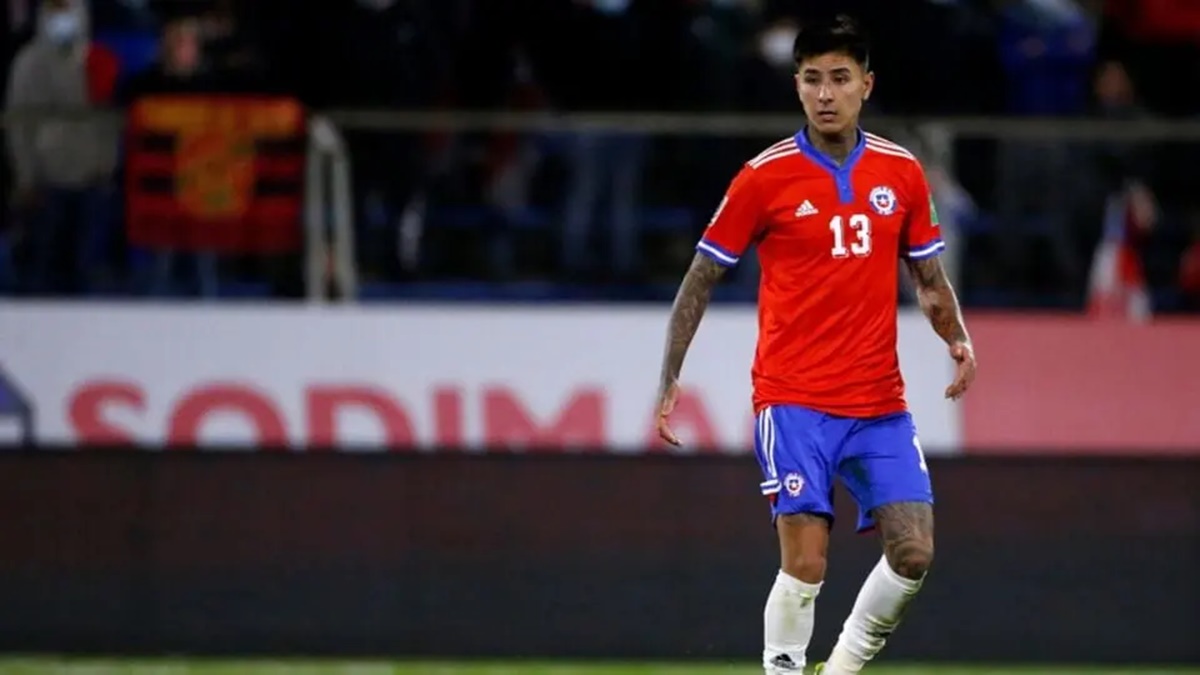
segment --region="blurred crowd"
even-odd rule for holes
[[[802,122],[791,79],[791,41],[804,14],[834,8],[857,12],[872,30],[877,83],[870,116],[985,116],[1200,121],[1200,0],[908,0],[827,2],[790,0],[9,0],[4,22],[6,110],[28,106],[123,107],[148,94],[270,92],[294,96],[312,109],[721,112],[794,114]],[[352,170],[356,257],[365,292],[389,297],[427,289],[465,294],[512,286],[563,297],[581,287],[640,300],[670,292],[697,236],[739,163],[779,136],[751,130],[723,137],[684,134],[456,132],[343,128]],[[951,262],[967,305],[1139,309],[1141,313],[1200,309],[1200,193],[1191,162],[1200,143],[954,138],[950,166],[916,135],[894,138],[924,157],[955,254]],[[28,118],[6,122],[5,220],[0,230],[0,288],[17,294],[219,294],[225,280],[256,274],[240,262],[200,253],[181,277],[177,256],[131,249],[122,239],[120,131],[111,127]],[[753,264],[730,280],[730,297],[753,297]],[[271,283],[267,293],[286,294],[297,284]]]

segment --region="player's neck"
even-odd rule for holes
[[[829,135],[817,133],[810,127],[806,126],[804,132],[810,143],[814,148],[840,165],[844,162],[856,146],[858,142],[858,130],[856,125],[852,125],[843,132]]]

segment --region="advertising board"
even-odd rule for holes
[[[417,307],[185,306],[118,304],[1,304],[0,365],[15,395],[27,404],[33,438],[42,443],[275,448],[333,448],[349,451],[460,449],[569,452],[598,449],[616,453],[663,452],[654,432],[654,403],[667,308],[421,306]],[[673,420],[685,446],[672,452],[750,453],[753,432],[749,372],[756,335],[754,309],[713,307],[704,321],[683,371],[684,394]],[[960,435],[955,405],[941,398],[954,370],[943,345],[918,313],[900,315],[901,362],[923,446],[932,454],[956,451]]]

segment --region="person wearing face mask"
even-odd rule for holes
[[[98,109],[110,103],[120,66],[111,52],[91,43],[88,12],[84,0],[43,0],[38,13],[36,35],[15,56],[10,73],[6,103],[8,111],[32,110],[7,127],[7,145],[15,181],[13,199],[28,247],[28,265],[22,272],[20,285],[28,292],[38,294],[87,290],[95,287],[106,273],[106,260],[119,129],[110,121],[41,112],[37,109],[60,109],[74,112]],[[74,265],[62,265],[60,258],[73,260]]]
[[[1071,190],[1078,203],[1078,230],[1097,237],[1094,243],[1089,241],[1093,252],[1088,278],[1086,307],[1091,316],[1119,318],[1140,322],[1150,319],[1153,310],[1146,268],[1148,244],[1163,215],[1160,200],[1151,185],[1151,177],[1157,173],[1154,153],[1141,144],[1117,141],[1090,143],[1080,157],[1078,187]],[[1103,119],[1139,120],[1149,118],[1124,63],[1113,60],[1098,64],[1093,80],[1093,116]],[[1095,223],[1101,224],[1097,233]]]

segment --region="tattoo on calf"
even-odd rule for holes
[[[884,552],[890,566],[900,576],[914,580],[922,578],[930,566],[933,556],[933,513],[931,504],[916,502],[902,502],[882,506],[874,510],[873,515],[879,527],[883,543]]]

